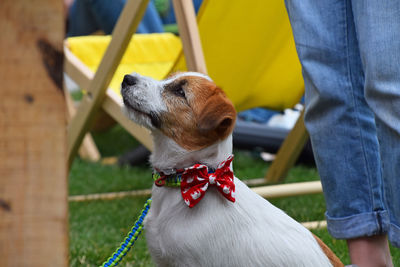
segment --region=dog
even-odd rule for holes
[[[156,180],[152,190],[152,204],[144,223],[148,248],[154,262],[159,266],[297,266],[315,267],[330,266],[344,266],[326,245],[305,228],[282,211],[255,193],[232,174],[232,134],[236,117],[236,112],[232,103],[220,88],[206,75],[194,72],[181,72],[160,81],[134,73],[124,77],[121,87],[125,113],[128,118],[150,130],[154,141],[154,150],[149,158],[154,171]]]

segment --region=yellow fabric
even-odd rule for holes
[[[169,33],[161,34],[135,34],[132,39],[114,75],[109,87],[120,95],[120,85],[124,75],[134,71],[144,75],[153,77],[156,79],[163,79],[169,74],[182,48],[180,39],[174,35]],[[72,53],[80,59],[91,70],[95,72],[111,39],[111,36],[83,36],[68,38],[68,46]]]
[[[303,94],[304,90],[300,64],[297,57],[289,21],[283,1],[235,1],[205,0],[198,15],[198,24],[204,53],[209,75],[227,94],[239,111],[254,107],[266,107],[278,110],[294,106],[300,99]],[[182,53],[174,70],[185,70],[185,65]]]
[[[294,106],[300,99],[303,93],[303,81],[301,75],[301,67],[298,61],[289,22],[283,1],[252,1],[204,0],[198,16],[198,24],[209,75],[227,94],[239,111],[255,107],[266,107],[278,110]],[[180,40],[171,34],[135,34],[111,83],[110,87],[118,92],[123,75],[134,71],[158,79],[163,79],[172,70],[186,70]],[[97,36],[81,37],[69,38],[68,42],[72,52],[94,71],[97,67],[111,37]]]

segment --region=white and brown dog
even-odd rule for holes
[[[161,81],[135,74],[125,76],[121,88],[126,113],[129,118],[151,130],[154,141],[154,149],[150,160],[158,178],[152,192],[152,205],[145,221],[146,236],[149,250],[157,266],[296,266],[316,267],[329,266],[344,266],[339,260],[323,243],[300,224],[251,190],[231,173],[232,133],[236,116],[236,112],[231,102],[209,77],[200,73],[188,72],[177,74]],[[172,186],[180,182],[180,187]]]

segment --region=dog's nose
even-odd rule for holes
[[[131,75],[125,75],[122,83],[122,87],[131,86],[135,85],[137,83],[138,79],[135,77]]]

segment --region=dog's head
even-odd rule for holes
[[[125,106],[126,112],[129,118],[138,123],[153,131],[158,130],[184,148],[188,150],[198,150],[208,146],[220,140],[227,138],[231,133],[233,129],[236,117],[236,112],[231,102],[220,88],[219,89],[208,76],[199,73],[191,72],[185,73],[177,73],[162,81],[157,81],[151,78],[142,76],[138,74],[125,75],[124,79],[121,86],[121,92]]]

